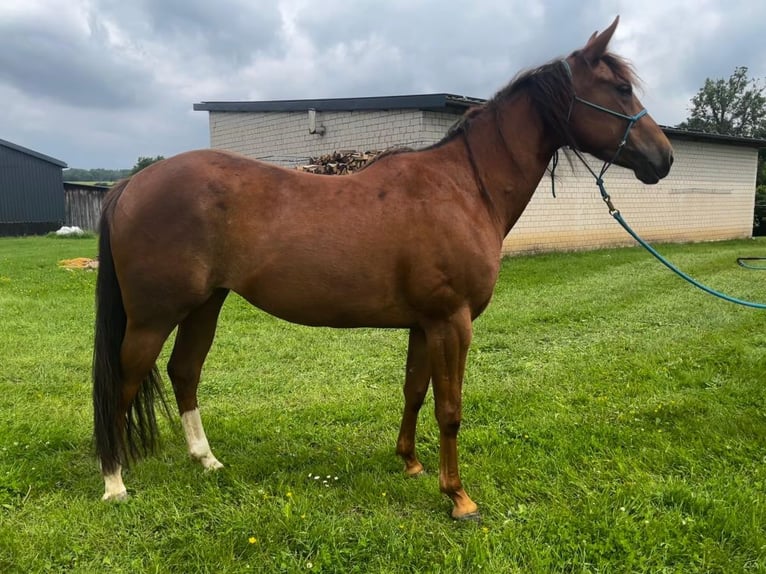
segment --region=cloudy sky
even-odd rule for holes
[[[79,168],[131,168],[139,156],[169,155],[209,145],[207,112],[191,111],[195,102],[373,96],[444,92],[475,97],[489,97],[521,69],[542,63],[582,46],[593,31],[607,27],[618,13],[622,18],[611,48],[632,60],[644,82],[643,101],[659,124],[674,125],[686,118],[688,103],[707,78],[729,77],[736,66],[749,66],[751,77],[766,78],[766,1],[760,0],[265,0],[1,0],[0,13],[0,138],[57,158]]]

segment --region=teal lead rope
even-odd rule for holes
[[[732,297],[709,287],[701,283],[682,271],[669,261],[644,240],[629,226],[620,213],[613,205],[609,196],[605,189],[603,181],[599,178],[597,182],[599,188],[603,199],[609,208],[610,214],[623,228],[629,234],[643,247],[669,269],[688,282],[709,294],[729,302],[748,307],[760,309],[766,309],[766,304],[757,303]],[[744,267],[749,267],[739,262],[744,259],[763,259],[761,258],[741,258],[737,261]],[[750,267],[756,269],[762,269],[766,270],[766,267]]]
[[[754,270],[766,270],[766,264],[762,265],[754,265],[747,262],[756,261],[766,261],[766,257],[741,257],[737,259],[737,264],[744,268]]]
[[[766,304],[757,303],[739,299],[729,296],[704,285],[683,272],[665,258],[635,232],[627,223],[613,204],[610,197],[605,188],[603,177],[607,170],[615,161],[627,142],[631,129],[641,118],[647,114],[647,110],[643,109],[635,115],[627,115],[607,108],[585,100],[574,94],[570,109],[570,116],[575,103],[580,103],[597,110],[619,118],[624,119],[628,122],[627,128],[621,141],[615,153],[610,161],[605,161],[600,173],[596,174],[579,151],[575,148],[571,148],[573,152],[593,176],[599,188],[602,198],[608,207],[610,215],[643,247],[669,269],[688,282],[709,294],[729,302],[757,309],[766,309]],[[737,260],[741,266],[753,269],[766,269],[766,267],[757,267],[743,262],[749,260],[762,260],[766,258],[741,258]],[[572,73],[569,63],[565,60],[560,60],[571,81]],[[557,154],[551,170],[552,186],[555,169],[558,162]]]

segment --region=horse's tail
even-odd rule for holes
[[[143,382],[138,393],[128,409],[124,420],[119,420],[118,410],[122,401],[124,383],[120,357],[127,321],[120,285],[115,270],[111,247],[110,228],[116,203],[130,180],[126,179],[116,184],[104,199],[100,223],[98,274],[96,284],[96,313],[92,372],[93,386],[94,430],[96,449],[104,474],[111,474],[121,465],[152,451],[157,441],[157,428],[154,407],[155,396],[163,397],[159,375],[156,365]]]

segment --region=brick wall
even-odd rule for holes
[[[757,149],[716,143],[686,141],[671,138],[675,152],[675,163],[668,177],[655,186],[642,185],[628,170],[613,166],[604,180],[615,204],[632,227],[652,242],[687,242],[749,237],[752,232]],[[323,136],[308,133],[308,114],[304,112],[284,113],[250,113],[210,112],[211,147],[235,151],[251,157],[287,166],[303,164],[307,158],[338,150],[378,150],[397,145],[423,147],[440,140],[457,118],[455,114],[416,110],[317,112],[317,125],[326,128]],[[563,156],[558,168],[557,199],[552,198],[549,177],[544,178],[524,214],[504,242],[504,253],[589,249],[634,243],[608,213],[591,175],[572,156],[572,166]],[[592,167],[597,170],[601,164],[592,159]]]
[[[675,154],[675,160],[669,176],[654,186],[642,185],[629,170],[612,166],[605,177],[607,191],[627,222],[646,239],[655,242],[687,242],[749,237],[752,232],[757,149],[729,145],[683,141],[671,138]],[[573,158],[574,171],[563,157],[559,164],[556,186],[557,198],[552,197],[549,176],[543,179],[527,209],[504,241],[504,253],[586,249],[619,245],[630,245],[634,242],[609,214],[591,175]],[[602,164],[591,158],[591,167],[597,171]]]
[[[457,118],[454,114],[426,112],[419,110],[316,112],[316,126],[324,126],[324,135],[308,134],[308,114],[304,112],[280,113],[257,113],[209,112],[211,147],[233,151],[255,158],[286,166],[305,165],[307,158],[341,150],[354,150],[359,151],[382,150],[395,145],[417,147],[423,147],[438,141]]]
[[[453,126],[460,117],[460,116],[450,113],[424,111],[423,116],[422,133],[425,140],[430,144],[440,141],[445,135],[449,128]]]

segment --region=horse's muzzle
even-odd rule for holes
[[[644,184],[655,184],[668,175],[674,160],[672,147],[667,147],[666,149],[646,154],[629,149],[624,149],[622,160],[617,162],[623,166],[633,170],[636,177]]]

